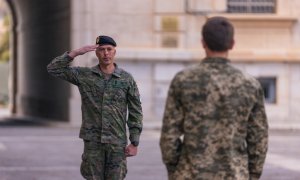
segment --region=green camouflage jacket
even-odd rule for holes
[[[126,122],[128,126],[130,137],[129,136],[130,141],[138,141],[142,130],[142,111],[139,92],[136,83],[131,75],[125,71],[121,69],[115,64],[116,68],[110,79],[106,80],[103,73],[99,70],[99,65],[90,68],[88,67],[70,67],[70,64],[73,59],[65,52],[63,55],[55,58],[47,67],[48,72],[52,75],[78,86],[81,96],[82,104],[81,108],[82,112],[82,123],[79,137],[86,140],[99,141],[97,142],[116,144],[127,144],[126,127]],[[127,108],[128,110],[128,121],[127,118]]]
[[[166,165],[170,180],[239,180],[258,179],[261,175],[267,151],[268,143],[268,125],[264,105],[264,99],[263,90],[257,80],[249,76],[244,74],[239,70],[230,65],[228,59],[218,58],[207,58],[197,65],[182,71],[177,74],[171,83],[165,109],[160,144],[163,160]]]

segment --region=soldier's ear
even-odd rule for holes
[[[202,39],[201,38],[201,43],[203,48],[205,49],[207,46],[204,40]]]
[[[233,49],[233,48],[235,44],[235,43],[234,39],[233,39],[228,49],[230,50]]]
[[[201,40],[202,46],[204,49],[209,49],[205,41],[204,40],[204,39]]]

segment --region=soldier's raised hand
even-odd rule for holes
[[[86,53],[91,51],[95,51],[96,49],[99,45],[86,45],[88,46],[84,46],[78,49],[73,50],[68,53],[69,56],[73,58],[74,58],[79,55],[82,55]]]

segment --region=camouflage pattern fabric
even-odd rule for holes
[[[78,86],[81,95],[82,105],[82,123],[80,131],[80,138],[97,142],[123,145],[127,145],[126,127],[127,109],[128,107],[128,117],[127,124],[129,129],[130,141],[138,141],[142,130],[142,111],[139,92],[136,83],[131,75],[125,71],[121,69],[115,64],[116,68],[110,79],[105,79],[105,75],[101,71],[98,65],[91,68],[87,67],[70,67],[70,64],[73,59],[65,52],[63,55],[56,58],[49,64],[47,68],[49,73],[54,76],[60,78]]]
[[[81,173],[84,178],[88,180],[122,180],[125,178],[127,171],[126,166],[125,147],[112,144],[105,144],[97,142],[89,141],[84,140],[84,152],[82,156]]]
[[[163,160],[168,170],[169,180],[239,180],[258,179],[261,175],[267,151],[268,143],[268,126],[266,114],[265,114],[263,90],[257,80],[250,76],[244,74],[239,70],[231,66],[229,60],[221,58],[207,58],[197,65],[180,72],[175,76],[171,83],[166,104],[161,135],[160,144]]]
[[[140,135],[142,130],[142,111],[139,92],[136,83],[131,75],[125,71],[121,69],[115,64],[115,70],[109,79],[101,72],[98,65],[91,68],[85,67],[70,67],[70,64],[73,59],[65,52],[63,55],[56,58],[47,66],[48,72],[52,75],[67,81],[78,86],[81,96],[82,104],[81,108],[82,112],[82,123],[79,137],[85,140],[84,152],[82,158],[81,172],[82,176],[88,180],[120,180],[124,179],[127,171],[126,167],[125,148],[127,144],[126,123],[129,129],[129,141],[139,142]]]

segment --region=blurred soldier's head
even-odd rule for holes
[[[227,18],[216,16],[218,17],[213,17],[208,19],[204,25],[202,29],[202,42],[203,46],[206,50],[207,47],[210,51],[217,52],[224,52],[229,50],[233,48],[234,42],[234,28]]]

